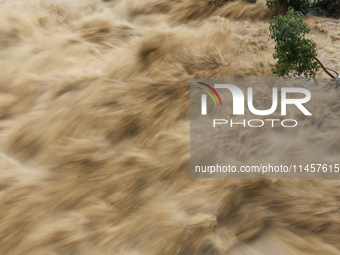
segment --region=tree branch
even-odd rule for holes
[[[339,76],[337,72],[331,69],[327,68],[325,68],[318,58],[315,58],[322,68],[328,75],[334,79],[335,78]],[[336,77],[329,72],[328,73],[327,69],[332,71],[338,75]]]

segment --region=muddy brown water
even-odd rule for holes
[[[189,79],[195,77],[272,77],[274,43],[269,36],[269,20],[281,11],[269,11],[262,0],[250,5],[246,1],[166,0],[116,0],[105,2],[95,0],[75,1],[12,1],[0,0],[0,254],[13,255],[47,254],[51,255],[84,254],[152,255],[279,254],[340,254],[340,182],[336,179],[190,179],[189,166]],[[311,127],[317,123],[319,144],[327,149],[332,157],[340,152],[339,92],[330,87],[324,87],[315,95],[320,111],[306,128],[307,135],[313,136],[316,131]],[[308,16],[304,18],[312,29],[308,37],[316,42],[320,60],[331,69],[340,70],[339,52],[340,25],[337,19]],[[246,138],[235,146],[245,153],[250,150],[251,138]],[[316,77],[328,77],[325,73],[319,71]],[[283,155],[290,155],[289,150],[282,150]]]

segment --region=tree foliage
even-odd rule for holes
[[[318,62],[316,60],[317,54],[316,49],[316,45],[312,40],[305,38],[305,34],[309,34],[310,30],[307,24],[303,22],[303,14],[296,12],[291,6],[285,16],[280,15],[274,18],[270,23],[270,37],[276,41],[275,52],[273,55],[274,59],[278,59],[276,69],[271,69],[273,73],[279,76],[285,76],[291,73],[295,76],[299,76],[303,75],[307,77],[314,77],[319,68]]]
[[[312,2],[309,0],[267,0],[266,2],[266,6],[270,8],[274,7],[278,7],[281,6],[286,8],[287,9],[290,7],[294,8],[297,11],[306,11],[307,9],[308,8],[312,6]]]
[[[326,16],[337,18],[340,18],[340,1],[334,0],[318,0],[315,4],[315,6],[319,12],[316,13],[321,14],[322,14]]]

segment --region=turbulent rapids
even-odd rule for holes
[[[275,77],[271,72],[277,62],[272,58],[274,44],[269,35],[269,21],[283,10],[269,10],[261,0],[254,3],[238,0],[149,0],[20,1],[0,0],[0,255],[105,255],[220,255],[263,254],[340,255],[340,181],[336,179],[190,179],[190,165],[189,80],[194,77],[217,78],[223,77],[260,78]],[[323,149],[331,157],[338,157],[340,150],[340,108],[339,91],[330,86],[318,86],[313,92],[312,117],[303,123],[304,138],[318,145],[309,149],[314,152]],[[306,15],[304,19],[312,29],[308,35],[317,45],[319,58],[326,66],[340,71],[340,22],[336,19]],[[263,137],[236,129],[226,134],[226,145],[233,147],[233,158],[241,157],[245,159],[254,154],[258,157],[271,147],[261,143]],[[286,144],[278,149],[282,158],[295,157],[299,150],[290,142],[296,138],[289,136],[289,127],[281,132],[287,135]],[[270,88],[259,87],[256,93],[271,94]],[[269,109],[267,100],[258,100],[259,104]],[[321,69],[316,77],[328,77]]]

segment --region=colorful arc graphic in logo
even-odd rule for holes
[[[215,93],[219,100],[222,107],[222,102],[220,97],[216,90],[214,88],[207,84],[200,82],[196,82],[199,84],[203,85],[207,87]],[[199,87],[197,87],[197,88],[202,90],[206,92],[206,93],[210,95],[210,96],[213,100],[215,104],[216,105],[217,105],[216,101],[212,94],[207,90]]]

